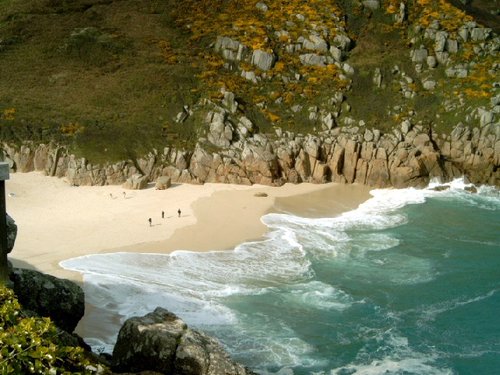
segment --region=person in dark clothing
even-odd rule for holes
[[[178,213],[178,217],[181,217],[181,211],[179,208],[177,212]]]

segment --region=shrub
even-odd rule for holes
[[[8,121],[13,121],[15,118],[16,109],[14,108],[6,108],[8,109],[4,109],[2,114],[0,117],[1,118]]]
[[[12,290],[0,285],[0,374],[89,374],[96,373],[96,367],[91,366],[91,362],[86,357],[82,348],[65,346],[60,343],[59,336],[56,328],[49,318],[27,317],[23,316],[20,306]]]

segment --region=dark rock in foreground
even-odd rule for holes
[[[233,361],[216,340],[200,332],[191,329],[177,316],[162,308],[158,308],[154,311],[142,317],[134,317],[127,320],[121,328],[113,353],[113,370],[131,372],[152,371],[164,374],[200,375],[245,375],[254,373]]]
[[[24,269],[14,269],[10,276],[13,283],[13,289],[23,309],[33,311],[36,315],[50,317],[55,324],[60,328],[68,332],[72,333],[83,316],[85,307],[83,290],[76,284],[68,280],[58,278],[32,270]]]
[[[7,254],[11,252],[14,247],[15,241],[17,234],[17,226],[15,223],[14,219],[7,214],[6,215],[7,235]]]

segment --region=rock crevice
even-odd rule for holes
[[[203,183],[207,182],[249,184],[280,185],[287,182],[296,183],[305,182],[322,183],[327,182],[358,183],[376,187],[391,187],[426,186],[432,177],[445,181],[464,176],[474,183],[499,186],[500,182],[500,126],[496,124],[486,124],[482,127],[470,128],[459,123],[449,135],[440,135],[420,125],[413,126],[407,121],[403,121],[401,128],[385,134],[379,131],[354,127],[333,128],[314,135],[305,135],[279,131],[279,137],[269,134],[247,133],[246,138],[236,137],[225,137],[225,142],[216,147],[209,141],[200,141],[192,152],[167,147],[161,152],[154,150],[142,158],[101,165],[94,164],[83,158],[77,158],[62,146],[26,143],[19,147],[7,144],[1,144],[5,160],[9,162],[12,171],[23,172],[41,170],[47,174],[66,178],[71,185],[114,185],[121,184],[130,189],[140,189],[162,177],[168,177],[172,183]],[[226,123],[237,123],[228,113]],[[216,135],[208,139],[221,138]]]

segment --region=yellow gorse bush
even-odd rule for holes
[[[417,20],[417,24],[424,27],[430,26],[434,21],[438,21],[442,29],[450,33],[450,35],[455,35],[460,27],[465,23],[474,20],[471,16],[466,15],[466,13],[455,7],[445,0],[417,0],[417,3],[420,7],[419,16]]]
[[[223,87],[228,90],[237,90],[239,94],[247,95],[252,102],[258,102],[257,97],[263,93],[256,85],[241,77],[241,71],[253,71],[261,87],[270,84],[269,90],[277,90],[290,93],[283,98],[290,105],[296,97],[306,92],[319,91],[319,86],[327,82],[332,86],[343,86],[338,77],[339,72],[336,66],[329,64],[323,67],[307,67],[300,62],[298,54],[288,52],[285,47],[290,44],[296,43],[299,37],[307,38],[313,32],[331,43],[339,29],[344,31],[345,25],[343,14],[335,0],[277,0],[265,3],[268,8],[264,11],[257,8],[258,0],[244,1],[231,0],[227,1],[217,0],[185,0],[182,14],[175,14],[176,22],[183,27],[189,29],[193,43],[213,42],[217,36],[229,37],[241,43],[250,50],[262,50],[275,55],[277,60],[273,68],[264,72],[245,61],[236,62],[238,69],[225,69],[225,61],[214,51],[207,54],[206,50],[200,52],[200,72],[197,76],[205,83],[204,87],[215,94]],[[272,123],[280,121],[279,117],[265,115]],[[298,84],[294,81],[297,74],[305,79]],[[285,84],[281,80],[281,76],[292,77]],[[316,86],[306,90],[304,86]]]
[[[60,131],[63,135],[72,136],[84,130],[83,126],[76,122],[72,123],[65,124],[60,126]]]
[[[15,120],[16,109],[14,108],[7,108],[3,110],[1,118],[7,121],[11,121]]]
[[[400,5],[401,3],[405,4],[407,3],[403,0],[386,0],[385,3],[385,9],[388,14],[394,14],[400,9]]]

